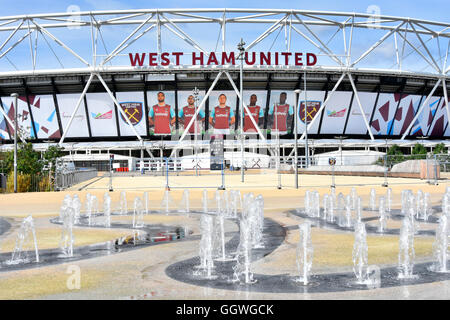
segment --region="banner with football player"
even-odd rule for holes
[[[175,93],[172,91],[161,91],[157,92],[147,92],[147,98],[149,109],[148,119],[149,121],[149,135],[170,135],[174,132],[176,128],[175,124],[176,120],[175,105]]]
[[[210,133],[215,134],[234,134],[235,130],[236,114],[236,95],[235,91],[212,91],[209,100],[209,129]]]
[[[197,97],[199,101],[195,102],[195,98],[192,91],[178,91],[178,127],[180,134],[184,133],[184,132],[196,111],[196,107],[199,107],[200,103],[205,95],[205,91],[199,91],[198,97]],[[199,135],[203,134],[205,129],[205,121],[207,121],[205,113],[205,106],[198,111],[197,121],[194,121],[190,128],[189,127],[188,135],[193,135],[196,133]]]
[[[147,131],[146,126],[145,113],[144,96],[143,92],[139,91],[140,92],[117,92],[116,96],[120,106],[130,121],[134,128],[141,136],[145,136]],[[119,112],[119,127],[121,136],[135,136],[133,129],[129,125],[126,119]]]
[[[294,92],[290,91],[285,91],[273,90],[271,92],[271,96],[268,114],[267,131],[273,135],[284,135],[292,133],[293,127],[294,106],[296,102],[296,98]]]
[[[264,119],[266,107],[267,91],[253,91],[244,91],[243,94],[244,98],[244,102],[247,106],[256,123],[261,131],[262,133],[264,130]],[[244,131],[246,135],[253,135],[258,134],[257,130],[252,121],[248,112],[244,108],[243,112],[244,124]],[[236,120],[240,122],[240,117]]]

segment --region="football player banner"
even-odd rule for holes
[[[218,92],[213,91],[210,96],[209,120],[210,128],[213,134],[223,134],[227,135],[232,134],[234,130],[236,117],[235,118],[236,100],[236,95],[234,91],[224,91]]]
[[[243,113],[244,119],[244,132],[247,134],[258,134],[257,128],[254,125],[250,118],[250,114],[251,114],[256,123],[261,130],[264,124],[264,108],[261,107],[261,105],[265,106],[266,100],[266,92],[257,91],[259,92],[244,93],[244,99],[248,99],[249,103],[247,105],[248,109],[251,113],[249,114],[244,107]]]
[[[128,118],[133,126],[135,126],[140,123],[143,117],[143,106],[142,102],[121,102],[120,105],[125,114]],[[122,121],[126,121],[121,112],[120,114]]]
[[[149,128],[150,134],[161,135],[170,135],[175,128],[175,123],[176,119],[175,114],[175,108],[172,106],[166,103],[165,93],[161,92],[157,92],[157,103],[150,107],[149,114]]]
[[[191,93],[185,100],[181,102],[182,107],[179,107],[178,115],[178,119],[179,127],[184,132],[186,128],[194,115],[196,111],[195,100],[194,96]],[[191,135],[198,134],[202,134],[204,121],[205,121],[205,113],[203,109],[199,109],[197,119],[191,126],[187,134]]]
[[[276,98],[277,100],[270,106],[269,113],[271,125],[271,133],[282,135],[286,134],[291,133],[292,129],[292,123],[294,111],[293,105],[288,103],[287,96],[287,92],[281,92],[279,95],[279,100],[277,96]]]

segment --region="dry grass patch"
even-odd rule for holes
[[[130,234],[130,231],[107,230],[95,229],[79,229],[75,228],[74,230],[75,246],[83,246],[112,240]],[[36,230],[36,236],[39,249],[47,249],[58,248],[61,237],[61,228],[43,228]],[[17,231],[16,231],[6,239],[1,242],[1,252],[9,252],[13,250],[15,246]],[[29,242],[28,246],[32,248],[33,244]]]
[[[12,275],[11,273],[5,274],[0,277],[0,300],[13,299],[38,299],[44,296],[54,294],[67,293],[71,292],[66,284],[71,274],[66,273],[66,268],[59,267],[54,270],[39,269],[22,271]],[[105,274],[107,273],[95,270],[81,270],[81,278],[80,289],[83,290],[98,286],[103,280]]]

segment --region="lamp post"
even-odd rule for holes
[[[309,158],[308,139],[308,121],[307,114],[308,116],[307,109],[307,98],[306,79],[306,72],[304,72],[303,78],[304,82],[305,100],[305,108],[304,112],[305,118],[305,148],[306,164],[306,168],[310,167],[309,166]]]
[[[243,104],[243,67],[245,48],[245,43],[241,37],[241,41],[238,45],[238,49],[240,53],[238,59],[240,59],[241,63],[240,64],[240,113],[241,141],[241,182],[244,182],[244,164],[245,166],[244,159],[244,137],[245,139],[244,133],[243,118],[244,120],[243,113],[244,115]]]
[[[295,162],[294,160],[295,166],[295,188],[298,189],[298,158],[297,141],[297,137],[298,121],[297,117],[300,104],[300,96],[301,90],[297,89],[293,91],[297,94],[298,102],[295,106],[294,117],[294,146]],[[305,106],[305,111],[306,109],[306,104]],[[306,116],[305,119],[306,121]]]
[[[14,156],[14,193],[17,193],[17,137],[18,131],[17,132],[18,121],[17,123],[18,113],[17,109],[18,105],[18,99],[19,95],[16,93],[12,93],[11,96],[15,99],[14,106]]]
[[[282,189],[281,180],[281,154],[280,156],[281,151],[280,138],[280,133],[278,123],[278,111],[277,113],[279,103],[275,103],[274,110],[275,119],[274,120],[275,122],[277,142],[277,163],[278,183],[277,188],[278,190]]]
[[[343,163],[342,150],[342,140],[348,138],[345,136],[336,136],[333,138],[341,140],[340,141],[340,164],[342,167]]]
[[[198,176],[198,151],[197,149],[198,131],[197,116],[194,121],[194,146],[195,160],[195,164],[196,176]],[[194,115],[197,114],[197,106],[199,98],[199,91],[197,87],[195,87],[193,91],[194,101],[194,106],[195,110]]]
[[[114,154],[110,154],[109,157],[109,188],[109,192],[113,192],[112,179],[113,170]],[[141,164],[142,166],[142,163]]]
[[[385,154],[384,167],[385,165],[384,172],[384,181],[382,185],[382,187],[388,187],[388,182],[387,178],[388,172],[388,154],[388,140],[386,137],[385,149],[386,153]]]
[[[144,173],[144,140],[141,141],[140,158],[140,172],[142,176]]]

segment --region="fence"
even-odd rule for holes
[[[316,178],[301,179],[304,174],[315,176],[329,176],[329,181],[325,177],[320,179],[328,185],[335,185],[334,176],[377,177],[381,178],[366,183],[378,183],[385,186],[399,182],[398,178],[410,178],[421,179],[424,183],[435,184],[446,182],[447,178],[446,172],[450,171],[450,155],[399,155],[389,156],[380,152],[370,151],[338,151],[333,153],[310,155],[307,159],[304,155],[298,157],[298,175],[295,179],[295,156],[244,155],[243,159],[240,152],[229,153],[225,152],[225,157],[211,158],[207,155],[203,155],[174,158],[154,158],[136,162],[136,171],[128,174],[136,176],[151,176],[155,177],[146,187],[165,188],[229,188],[274,187],[279,188],[299,186],[316,186]],[[352,184],[350,179],[340,179],[340,184]],[[330,165],[330,159],[334,159],[334,165]],[[244,174],[240,172],[244,162]],[[113,173],[113,177],[121,175]]]
[[[94,168],[80,169],[72,171],[57,172],[54,176],[47,174],[30,175],[18,174],[17,179],[17,192],[37,192],[56,191],[60,191],[87,180],[97,177],[98,171]],[[0,193],[14,193],[14,182],[13,174],[8,174],[0,173]]]
[[[88,168],[84,169],[79,169],[72,171],[60,171],[56,173],[55,178],[55,191],[60,191],[87,180],[97,177],[98,173],[97,168]]]
[[[430,184],[446,183],[450,173],[450,155],[446,154],[432,155],[400,155],[388,156],[381,153],[365,152],[347,154],[338,152],[333,153],[310,155],[307,160],[305,156],[298,156],[298,176],[295,175],[295,156],[244,155],[243,161],[240,152],[226,153],[224,157],[194,156],[189,157],[145,159],[136,163],[136,171],[112,173],[112,177],[128,176],[141,177],[154,177],[143,181],[133,180],[132,187],[141,188],[253,188],[259,187],[276,188],[310,187],[354,184],[355,180],[336,178],[340,176],[369,177],[377,177],[381,179],[369,180],[359,179],[360,183],[378,183],[385,186],[397,183],[399,178],[414,178]],[[27,189],[18,192],[63,190],[82,182],[97,177],[98,172],[94,167],[89,169],[61,170],[52,179],[48,179],[48,174],[30,176]],[[0,192],[12,192],[10,188],[5,188],[6,174],[0,177]],[[330,159],[334,159],[334,165],[329,164]],[[244,173],[240,170],[244,163]],[[122,187],[114,183],[114,187]]]

